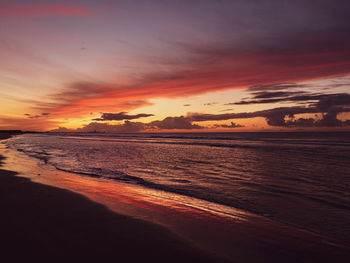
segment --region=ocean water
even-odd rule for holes
[[[233,207],[317,233],[350,244],[350,134],[345,132],[331,133],[319,133],[290,132],[286,133],[186,133],[150,134],[25,134],[6,141],[7,147],[20,151],[32,157],[37,158],[41,166],[50,165],[60,170],[82,175],[141,185],[147,188],[152,188],[179,194]]]

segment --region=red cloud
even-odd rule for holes
[[[0,16],[17,16],[40,15],[53,15],[68,16],[66,15],[73,16],[90,16],[91,14],[86,8],[72,5],[0,5]]]
[[[67,90],[53,96],[56,103],[52,104],[42,104],[36,105],[43,111],[60,116],[78,117],[93,111],[126,111],[147,105],[147,100],[153,98],[170,98],[183,97],[215,91],[273,83],[296,82],[342,75],[350,74],[350,38],[347,31],[340,31],[336,32],[328,32],[328,35],[315,33],[311,36],[306,37],[302,35],[289,37],[285,39],[281,39],[279,43],[266,43],[267,47],[257,47],[250,49],[226,48],[218,46],[204,49],[191,47],[189,57],[195,57],[194,62],[188,62],[183,65],[184,71],[155,73],[143,76],[142,80],[127,86],[122,86],[118,84],[83,83],[77,83]]]

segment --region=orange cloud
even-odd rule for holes
[[[145,74],[129,85],[122,85],[118,83],[88,83],[84,80],[74,84],[58,93],[54,94],[45,102],[36,102],[34,109],[50,113],[52,118],[81,117],[85,116],[92,112],[111,112],[132,110],[150,104],[148,100],[154,98],[175,98],[196,95],[215,91],[275,83],[296,82],[350,74],[350,38],[347,30],[330,32],[314,33],[306,36],[302,34],[279,39],[278,43],[271,42],[271,39],[257,46],[239,48],[233,45],[220,45],[209,47],[187,47],[188,55],[188,60],[180,60],[177,71],[167,71]],[[164,65],[168,62],[169,58],[164,58]]]
[[[34,118],[16,118],[4,117],[0,117],[0,130],[4,129],[6,130],[19,129],[25,131],[44,131],[50,129],[52,129],[58,126],[63,123],[57,121],[53,121],[45,118],[46,119]]]
[[[229,48],[222,46],[215,46],[207,48],[192,47],[188,49],[188,60],[179,65],[184,70],[160,72],[156,72],[142,76],[141,80],[127,86],[116,84],[90,84],[82,83],[74,85],[74,90],[68,90],[58,94],[58,98],[65,100],[70,99],[70,105],[60,107],[60,111],[71,107],[78,112],[86,107],[97,107],[107,105],[120,104],[127,101],[133,101],[146,100],[152,98],[173,98],[190,96],[220,90],[247,87],[253,85],[260,85],[272,83],[297,82],[350,74],[350,38],[347,31],[342,32],[315,33],[311,36],[299,35],[280,40],[278,47],[276,43],[266,43],[267,47],[257,47],[246,50],[242,48]],[[164,59],[165,63],[169,61]]]

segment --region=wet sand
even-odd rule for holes
[[[75,193],[65,190],[32,182],[28,179],[15,176],[15,172],[0,169],[0,227],[1,257],[7,257],[12,258],[11,263],[21,259],[33,259],[40,262],[67,261],[99,260],[97,262],[107,262],[111,261],[120,262],[224,262],[213,255],[199,249],[181,240],[159,226],[114,213],[105,207]],[[10,135],[1,134],[2,138],[6,138]]]
[[[14,176],[13,172],[0,170],[0,208],[3,212],[0,221],[2,227],[0,240],[3,244],[3,250],[14,256],[38,259],[53,258],[82,260],[95,259],[101,262],[111,261],[130,262],[223,262],[214,256],[211,250],[236,262],[350,262],[350,251],[347,245],[343,245],[316,234],[235,209],[230,210],[231,216],[218,215],[214,213],[215,207],[208,207],[208,203],[201,204],[199,199],[190,204],[188,199],[173,199],[163,193],[159,196],[150,191],[140,188],[96,180],[75,175],[64,178],[65,174],[59,174],[55,177],[56,172],[40,169],[41,176],[27,176],[32,180],[40,182],[35,183],[25,178]],[[148,223],[118,213],[129,215],[137,215],[157,224]],[[15,161],[26,159],[13,158],[7,169],[15,167]],[[92,201],[107,204],[108,208]],[[78,194],[62,189],[68,189],[84,195]],[[180,240],[174,233],[185,238]],[[166,229],[158,225],[166,225]],[[47,184],[56,186],[60,188],[45,185]],[[31,167],[27,171],[34,171]]]

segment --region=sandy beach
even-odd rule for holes
[[[3,251],[16,259],[31,258],[41,261],[47,260],[70,261],[95,259],[101,262],[113,261],[126,262],[242,262],[350,262],[350,251],[348,246],[338,243],[323,236],[290,226],[256,215],[232,208],[227,207],[227,216],[214,211],[225,211],[225,207],[216,207],[207,202],[145,189],[141,187],[90,178],[38,167],[30,158],[19,152],[11,156],[6,162],[6,170],[0,170],[0,178],[1,240]],[[20,177],[13,170],[22,170]],[[10,135],[2,134],[4,139]],[[17,164],[24,161],[25,166]]]
[[[150,0],[146,1],[114,0],[0,0],[0,263],[46,262],[194,263],[350,263],[350,1],[318,0],[279,1],[199,0]]]
[[[128,217],[116,214],[100,204],[95,203],[80,195],[64,190],[31,182],[25,178],[16,177],[14,172],[0,169],[0,203],[1,215],[0,219],[1,225],[0,234],[2,256],[9,256],[13,261],[21,259],[33,259],[41,261],[47,260],[49,262],[62,260],[66,261],[95,259],[101,262],[113,261],[126,262],[224,262],[216,257],[191,246],[160,227]],[[9,134],[2,134],[2,138],[7,138]]]

